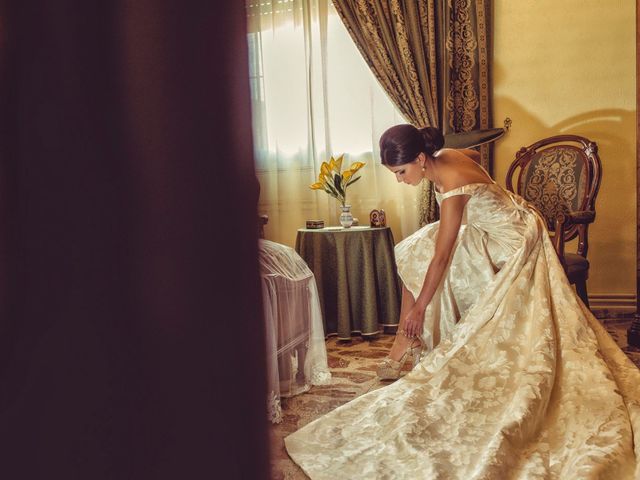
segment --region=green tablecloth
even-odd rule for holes
[[[310,267],[316,278],[325,325],[325,335],[337,334],[339,338],[349,339],[353,331],[365,335],[374,335],[380,332],[380,326],[398,326],[401,290],[394,257],[394,239],[390,228],[353,227],[348,229],[337,227],[329,227],[324,229],[299,229],[296,241],[296,250]]]

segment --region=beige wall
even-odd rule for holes
[[[496,0],[494,10],[494,124],[499,127],[506,116],[514,121],[510,133],[496,145],[494,175],[503,185],[507,169],[518,149],[544,137],[560,134],[575,134],[585,136],[598,143],[603,164],[603,180],[596,206],[597,218],[590,231],[590,249],[591,271],[588,287],[590,296],[615,295],[628,297],[635,293],[635,186],[635,2],[631,0],[530,0],[520,1]]]

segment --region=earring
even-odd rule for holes
[[[423,165],[421,171],[422,169],[423,174],[426,170],[426,167]]]

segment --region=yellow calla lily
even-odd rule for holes
[[[361,177],[354,177],[354,174],[366,164],[362,162],[355,162],[347,169],[343,172],[341,172],[344,156],[344,154],[336,158],[331,156],[328,162],[322,162],[318,176],[317,181],[308,187],[313,190],[323,190],[330,196],[335,198],[344,204],[346,200],[346,192],[348,184],[354,182]]]
[[[356,172],[366,164],[362,162],[355,162],[353,163],[352,163],[349,169],[351,171],[354,173]]]

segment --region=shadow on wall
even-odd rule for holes
[[[512,83],[509,73],[499,62],[494,62],[492,70],[495,93],[493,99],[493,116],[496,121],[496,126],[501,126],[503,120],[508,116],[513,122],[509,133],[496,143],[494,167],[498,167],[494,172],[498,181],[503,181],[507,170],[519,149],[547,137],[565,134],[580,135],[598,143],[604,170],[614,177],[619,173],[635,175],[635,147],[636,111],[616,108],[598,109],[589,109],[589,99],[572,98],[573,107],[572,112],[583,108],[584,112],[563,119],[552,125],[543,116],[536,116],[520,102],[512,97],[500,94],[501,89]],[[561,106],[554,106],[554,92],[552,87],[547,95],[537,101],[539,112],[547,111],[553,119],[561,118]],[[607,162],[607,155],[615,155],[616,159],[623,161]],[[602,105],[601,97],[598,104]]]
[[[590,139],[598,144],[604,172],[603,183],[608,179],[620,179],[635,172],[635,139],[624,132],[633,132],[635,127],[635,112],[622,109],[608,109],[594,110],[567,118],[553,125],[547,125],[529,112],[513,99],[501,98],[499,102],[500,106],[496,111],[495,118],[510,117],[513,122],[510,132],[496,146],[495,174],[497,180],[503,183],[508,167],[515,158],[516,152],[522,147],[527,146],[543,138],[558,135],[579,135]],[[635,198],[635,191],[630,191],[630,198]]]

